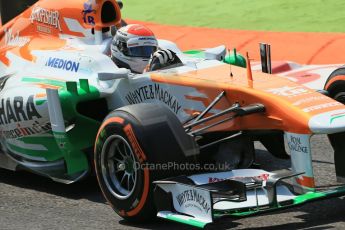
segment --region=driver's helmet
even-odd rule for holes
[[[142,73],[147,65],[152,54],[157,50],[158,44],[157,40],[154,35],[152,31],[146,27],[142,25],[136,24],[131,24],[118,29],[113,39],[111,47],[112,59],[118,67],[127,68],[136,73]]]

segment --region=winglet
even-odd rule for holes
[[[249,81],[253,81],[252,74],[251,65],[248,52],[246,54],[247,70],[247,78]]]

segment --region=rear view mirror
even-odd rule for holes
[[[222,61],[225,57],[226,51],[226,47],[224,45],[213,48],[209,49],[208,49],[204,51],[205,57],[205,59],[210,60],[217,60]]]

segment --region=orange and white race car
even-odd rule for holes
[[[329,97],[287,79],[259,72],[253,72],[248,58],[247,69],[223,63],[225,49],[221,47],[203,50],[203,57],[193,57],[180,51],[176,45],[160,39],[159,46],[174,51],[181,63],[141,74],[134,74],[125,69],[117,67],[109,56],[112,39],[111,32],[121,26],[120,4],[113,0],[73,0],[67,1],[41,0],[0,28],[0,167],[12,170],[25,170],[49,177],[58,182],[73,183],[85,177],[94,169],[104,196],[118,215],[131,221],[143,221],[155,216],[199,227],[203,227],[221,216],[243,216],[297,205],[313,200],[345,194],[345,186],[318,191],[315,187],[310,139],[313,135],[327,134],[334,149],[336,175],[339,180],[345,180],[344,156],[345,106]],[[261,141],[268,151],[278,158],[291,158],[291,168],[272,172],[252,167],[255,158],[254,141]],[[330,79],[329,85],[338,81]],[[284,140],[287,144],[288,155],[285,149]]]

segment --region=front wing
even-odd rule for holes
[[[156,186],[154,194],[155,198],[155,202],[158,210],[157,216],[166,219],[201,228],[217,220],[221,217],[228,216],[236,218],[292,207],[313,201],[332,197],[336,197],[345,195],[345,186],[341,186],[332,189],[321,191],[310,191],[302,194],[295,191],[293,186],[284,181],[302,174],[305,172],[295,173],[287,169],[269,172],[259,169],[239,169],[225,172],[199,174],[186,177],[182,176],[154,182]]]

